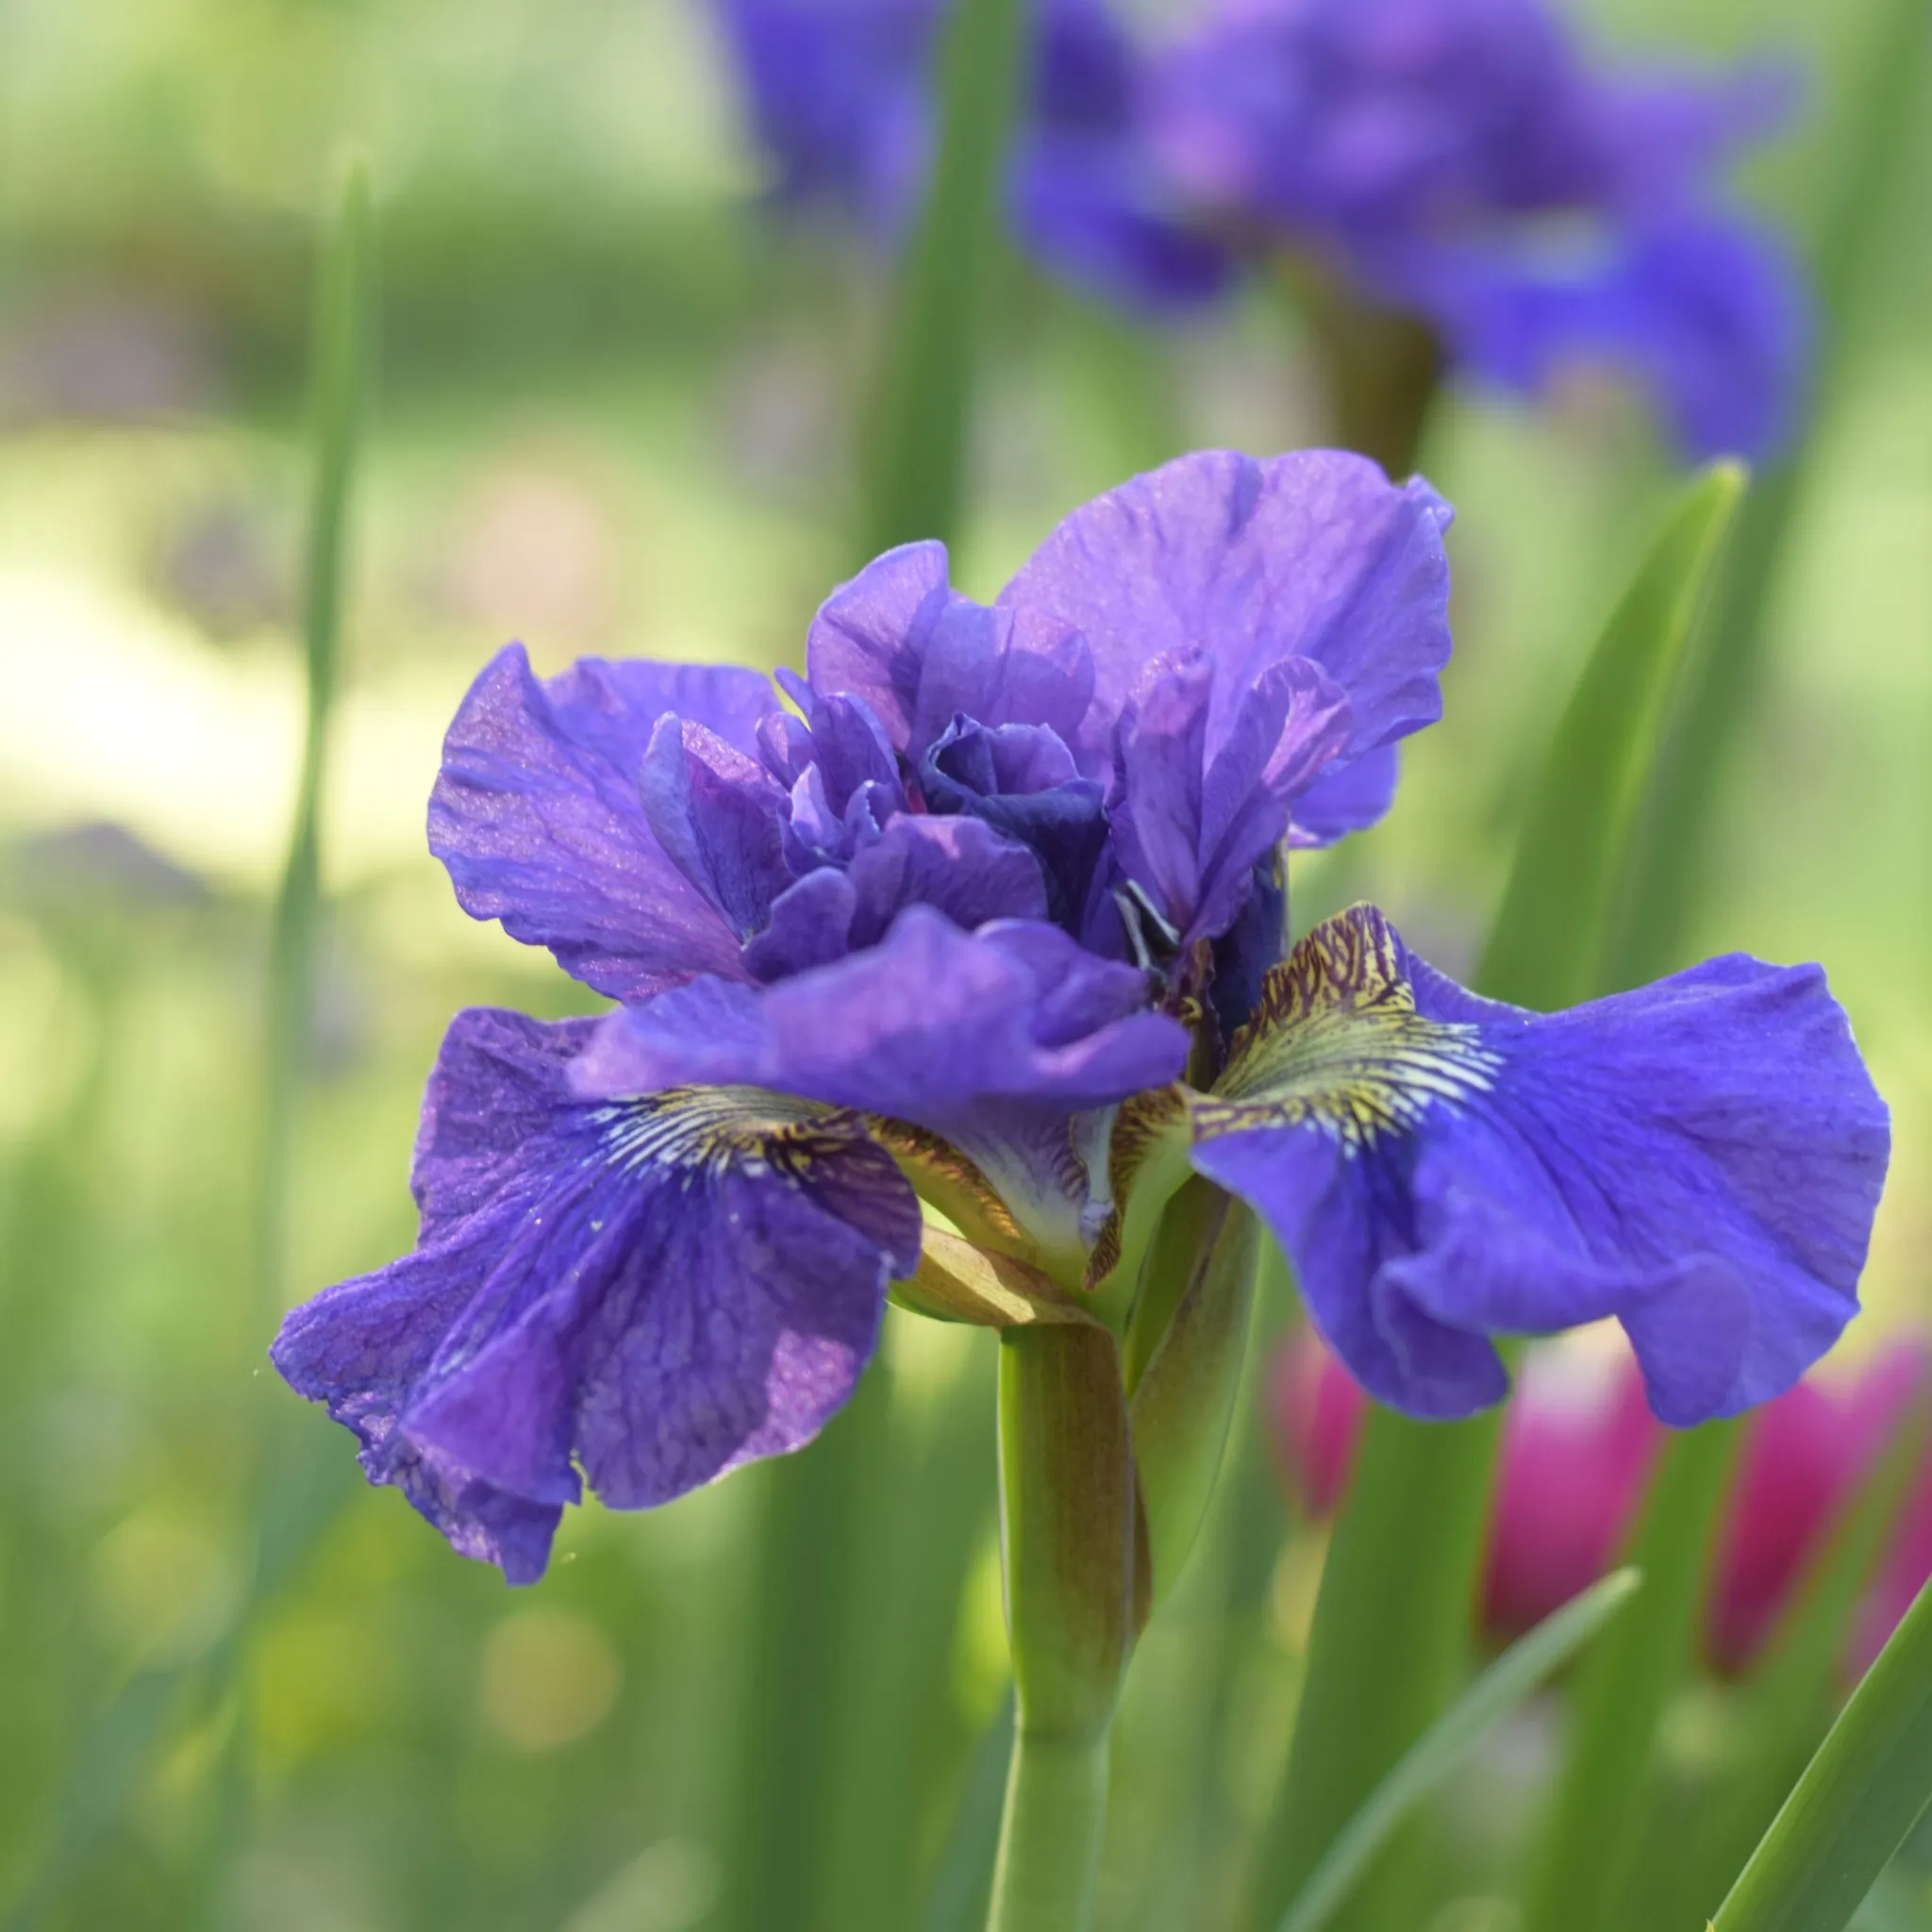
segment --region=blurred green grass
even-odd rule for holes
[[[781,662],[848,556],[858,403],[884,306],[877,271],[830,234],[782,232],[749,205],[758,178],[694,0],[188,0],[107,10],[12,0],[0,18],[0,1903],[38,1870],[78,1738],[134,1672],[207,1654],[238,1589],[247,1389],[265,1369],[247,1256],[267,902],[292,789],[299,675],[291,616],[303,473],[297,425],[314,213],[340,144],[367,145],[381,195],[385,352],[365,484],[325,866],[333,891],[296,1205],[295,1277],[303,1292],[390,1257],[413,1237],[406,1174],[423,1074],[456,1006],[582,1010],[581,994],[547,963],[459,914],[420,836],[441,726],[486,653],[519,634],[547,669],[586,649]],[[752,1624],[761,1476],[754,1472],[647,1518],[569,1517],[551,1578],[528,1595],[452,1557],[392,1493],[355,1491],[269,1611],[251,1657],[264,1793],[233,1881],[232,1922],[291,1931],[450,1926],[687,1932],[713,1910]],[[1696,944],[1825,960],[1897,1114],[1897,1152],[1861,1331],[1924,1323],[1932,1246],[1932,124],[1893,191],[1792,551],[1781,565],[1768,672],[1725,801]],[[1416,743],[1391,820],[1297,877],[1307,910],[1371,892],[1445,966],[1468,968],[1548,725],[1670,480],[1641,411],[1581,383],[1535,415],[1457,394],[1434,423],[1424,463],[1456,504],[1457,640],[1444,724]],[[1136,1664],[1102,1902],[1108,1932],[1215,1923],[1284,1748],[1320,1540],[1293,1539],[1253,1427],[1206,1550]],[[990,592],[1059,513],[1135,469],[1198,443],[1292,444],[1309,418],[1291,340],[1265,300],[1174,339],[1152,339],[1014,271],[981,409],[961,581]],[[211,1810],[207,1729],[174,1731],[46,1922],[64,1928],[179,1926]],[[1794,43],[1815,60],[1814,111],[1752,177],[1768,206],[1802,218],[1857,10],[1607,0],[1596,13],[1611,41]],[[941,1856],[971,1740],[997,1712],[1004,1662],[989,1524],[959,1605],[921,1639],[944,1648],[946,1748],[914,1807],[922,1874]],[[1546,1739],[1528,1724],[1493,1755],[1444,1834],[1456,1906],[1427,1932],[1501,1932],[1493,1878]],[[984,1364],[980,1341],[891,1319],[901,1440],[926,1441]],[[1713,1691],[1670,1732],[1687,1776],[1724,1748],[1724,1699]],[[1926,1925],[1925,1881],[1903,1875],[1871,1909]]]

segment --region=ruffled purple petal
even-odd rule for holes
[[[813,692],[850,692],[865,701],[893,746],[918,762],[961,714],[990,727],[1013,724],[1046,726],[1068,741],[1088,710],[1093,689],[1093,666],[1085,643],[1070,626],[1038,630],[1016,649],[1011,614],[982,607],[950,589],[945,545],[929,541],[901,547],[876,559],[827,599],[812,624],[808,641],[808,667]]]
[[[1740,1411],[1781,1392],[1829,1347],[1850,1317],[1890,1146],[1887,1115],[1817,968],[1776,969],[1733,955],[1638,991],[1546,1017],[1476,999],[1411,956],[1377,914],[1363,907],[1319,928],[1272,979],[1259,1014],[1212,1097],[1197,1106],[1195,1166],[1256,1206],[1291,1254],[1311,1311],[1358,1379],[1381,1399],[1423,1416],[1460,1416],[1499,1398],[1506,1383],[1491,1335],[1543,1333],[1614,1315],[1631,1336],[1656,1413],[1676,1426]]]
[[[848,941],[854,949],[876,946],[904,908],[916,905],[932,908],[968,932],[997,919],[1043,919],[1048,899],[1041,864],[1032,852],[976,817],[906,816],[895,819],[852,860],[846,874],[856,896]]]
[[[1000,595],[1014,614],[1016,651],[1077,631],[1093,656],[1095,694],[1074,743],[1076,753],[1104,757],[1116,721],[1153,660],[1204,649],[1217,668],[1206,741],[1210,758],[1227,738],[1243,697],[1272,666],[1293,658],[1310,658],[1345,693],[1352,710],[1351,758],[1408,734],[1441,716],[1437,677],[1449,654],[1447,566],[1441,541],[1450,510],[1424,482],[1391,485],[1373,461],[1341,452],[1306,451],[1260,461],[1227,451],[1187,456],[1101,497],[1067,517]]]
[[[937,625],[955,605],[966,602],[950,589],[946,545],[935,540],[903,545],[881,556],[828,596],[814,618],[808,636],[807,661],[810,684],[815,692],[849,694],[864,700],[898,751],[908,749],[924,658]]]
[[[776,708],[767,681],[751,671],[585,658],[555,679],[537,680],[520,645],[498,654],[472,686],[450,729],[429,808],[429,845],[449,870],[459,902],[474,918],[497,918],[515,939],[549,947],[567,971],[611,998],[641,998],[703,973],[737,974],[738,935],[664,851],[646,820],[638,781],[654,726],[672,712],[706,728],[729,746],[755,751],[760,721]]]
[[[572,1076],[586,1099],[689,1082],[749,1084],[913,1124],[946,1139],[973,1159],[1042,1246],[1078,1252],[1088,1176],[1074,1156],[1074,1118],[1174,1078],[1186,1061],[1189,1036],[1174,1021],[1148,1009],[1148,984],[1137,970],[1091,955],[1058,928],[1037,922],[999,922],[968,935],[926,905],[905,910],[879,945],[762,989],[706,980],[608,1017]]]
[[[706,980],[607,1017],[575,1073],[578,1091],[587,1098],[689,1083],[742,1083],[908,1121],[943,1133],[980,1102],[996,1099],[1034,1103],[1065,1113],[1104,1107],[1175,1077],[1186,1058],[1187,1036],[1177,1023],[1150,1011],[1144,975],[1124,964],[1093,957],[1058,928],[1036,922],[998,923],[968,934],[927,905],[905,909],[878,945],[763,989]]]
[[[428,1089],[415,1178],[425,1220],[418,1250],[387,1268],[331,1289],[289,1315],[272,1353],[286,1379],[357,1432],[371,1480],[393,1484],[463,1552],[495,1560],[514,1583],[541,1574],[560,1507],[579,1495],[579,1469],[612,1507],[660,1504],[745,1460],[802,1445],[844,1400],[873,1350],[887,1280],[916,1266],[922,1221],[899,1170],[853,1118],[774,1094],[693,1090],[580,1096],[571,1072],[599,1023],[543,1024],[512,1013],[473,1009],[453,1024]]]

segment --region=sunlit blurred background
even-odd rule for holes
[[[786,1611],[784,1579],[758,1556],[763,1471],[642,1517],[571,1513],[547,1581],[521,1594],[449,1552],[395,1494],[355,1485],[345,1438],[325,1444],[342,1479],[249,1641],[246,1697],[202,1707],[176,1690],[222,1637],[243,1584],[249,1396],[269,1340],[251,1257],[268,903],[286,846],[299,745],[303,384],[318,214],[345,145],[370,156],[380,230],[380,372],[356,510],[344,686],[325,825],[327,915],[300,1152],[292,1293],[375,1265],[413,1240],[407,1171],[422,1080],[450,1011],[486,1002],[556,1015],[584,997],[547,958],[461,915],[422,834],[441,729],[485,656],[514,637],[549,671],[586,652],[795,663],[813,606],[852,566],[855,430],[886,297],[886,264],[833,223],[779,223],[707,8],[687,0],[154,0],[120,8],[0,0],[0,1895],[55,1927],[482,1928],[682,1932],[721,1925],[743,1813],[750,1632]],[[1927,1316],[1932,1229],[1932,119],[1924,112],[1864,260],[1774,597],[1767,668],[1731,769],[1695,946],[1824,961],[1897,1119],[1894,1171],[1850,1358]],[[1387,824],[1296,874],[1307,913],[1371,894],[1443,966],[1470,967],[1552,716],[1678,472],[1653,421],[1624,390],[1580,378],[1539,408],[1453,391],[1429,425],[1423,464],[1455,504],[1456,645],[1443,724],[1416,741]],[[1294,317],[1263,287],[1190,324],[1150,331],[1008,263],[979,408],[956,582],[988,597],[1058,516],[1134,471],[1199,445],[1288,448],[1318,433]],[[1214,1926],[1282,1752],[1318,1560],[1248,1424],[1219,1527],[1136,1665],[1102,1899],[1107,1931]],[[915,1711],[875,1827],[902,1865],[879,1925],[961,1925],[958,1825],[1006,1690],[993,1518],[988,1338],[891,1317],[873,1522],[852,1533]],[[1796,130],[1752,159],[1745,192],[1799,236],[1814,213],[1866,9],[1779,0],[1597,0],[1586,25],[1604,46],[1796,53],[1809,78]],[[1508,1781],[1539,1774],[1531,1725],[1446,1823],[1467,1878],[1427,1932],[1507,1932],[1483,1877]],[[799,1803],[867,1790],[861,1742],[832,1740]],[[838,1873],[799,1877],[825,1931],[846,1926]],[[933,1484],[958,1546],[926,1551],[916,1535]],[[1691,1763],[1717,1721],[1700,1705],[1666,1740]],[[840,1702],[860,1740],[887,1723],[859,1688]],[[239,1721],[252,1803],[224,1803]],[[1888,1924],[1932,1925],[1907,1887]],[[831,1862],[872,1856],[863,1818]]]

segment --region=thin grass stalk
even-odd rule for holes
[[[271,923],[255,1230],[255,1329],[269,1335],[287,1307],[291,1283],[290,1228],[296,1180],[300,1119],[313,1025],[318,943],[324,909],[321,850],[327,767],[340,685],[352,496],[373,350],[374,222],[367,167],[356,159],[345,166],[318,280],[310,373],[311,477],[303,582],[304,731],[289,847]],[[226,1919],[225,1876],[244,1831],[253,1790],[252,1720],[247,1692],[248,1644],[262,1601],[287,1571],[294,1524],[304,1543],[329,1510],[313,1507],[339,1486],[319,1487],[303,1474],[307,1459],[282,1424],[278,1388],[265,1375],[253,1381],[246,1428],[249,1484],[243,1590],[235,1618],[209,1659],[208,1701],[230,1708],[216,1765],[217,1813],[196,1890],[196,1917],[219,1924]]]

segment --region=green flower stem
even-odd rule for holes
[[[1015,1731],[988,1932],[1082,1932],[1091,1925],[1107,1807],[1108,1733],[1073,1738],[1030,1733],[1024,1726]]]
[[[1136,1574],[1135,1476],[1118,1350],[1111,1333],[1096,1325],[1054,1324],[1007,1329],[1001,1336],[999,1433],[1006,1597],[1017,1704],[1017,1723],[990,1916],[989,1932],[1085,1932],[1091,1924],[1106,1807],[1108,1737],[1145,1583]]]

